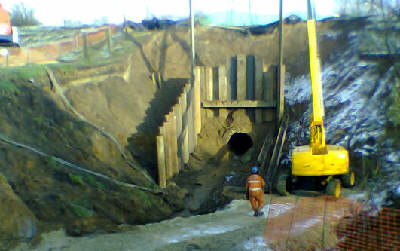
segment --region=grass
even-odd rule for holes
[[[11,93],[19,93],[19,89],[9,80],[7,79],[3,79],[1,80],[0,81],[0,91],[2,94]]]
[[[140,200],[144,205],[146,207],[150,207],[152,206],[152,202],[150,201],[149,196],[148,194],[142,191],[138,190],[137,190],[135,194],[136,196],[140,198]]]
[[[48,167],[54,169],[59,169],[58,165],[54,158],[50,156],[49,156],[45,158],[45,162],[47,166]]]
[[[75,184],[83,185],[87,185],[86,184],[84,181],[82,176],[71,173],[68,173],[68,177],[71,182]]]
[[[45,71],[44,66],[35,64],[29,64],[25,66],[5,67],[0,67],[0,76],[2,80],[6,79],[18,81],[24,81],[32,79],[38,78],[45,75]]]
[[[25,82],[29,81],[34,82],[44,76],[45,76],[45,72],[44,67],[40,65],[31,64],[26,66],[20,67],[0,67],[0,92],[4,94],[8,93],[19,93],[19,89],[16,84]]]
[[[33,118],[33,120],[38,126],[42,127],[46,126],[44,125],[46,124],[43,116],[37,116]]]
[[[99,189],[104,189],[105,187],[105,185],[97,180],[94,176],[90,175],[88,175],[85,177],[89,184],[94,186]]]
[[[72,73],[76,73],[78,71],[77,64],[75,63],[56,63],[58,64],[53,64],[52,63],[51,68],[56,71],[66,73],[64,74]]]
[[[94,212],[92,210],[88,209],[84,206],[75,203],[71,203],[70,206],[71,206],[71,210],[73,214],[79,217],[90,217],[94,215]]]

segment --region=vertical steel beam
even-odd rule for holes
[[[195,75],[194,71],[195,67],[195,48],[194,31],[194,15],[193,11],[192,0],[189,0],[190,12],[190,18],[191,26],[190,24],[191,30],[190,29],[191,35],[191,47],[192,51],[191,60],[191,75],[192,85],[194,81],[194,75]]]

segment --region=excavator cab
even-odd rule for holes
[[[341,186],[350,187],[354,185],[354,173],[349,168],[349,156],[347,151],[343,146],[329,145],[325,145],[324,110],[322,92],[322,87],[320,73],[320,61],[317,48],[316,26],[315,13],[311,6],[311,1],[308,0],[308,12],[307,27],[309,44],[310,64],[310,70],[312,89],[312,104],[313,108],[310,126],[310,145],[299,146],[295,147],[292,153],[292,162],[291,175],[295,181],[297,176],[304,177],[313,177],[318,178],[321,186],[325,188],[326,193],[338,197],[340,196],[340,190]]]

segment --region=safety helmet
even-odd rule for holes
[[[260,169],[256,166],[252,166],[254,167],[251,167],[251,173],[253,174],[257,174],[259,170]]]

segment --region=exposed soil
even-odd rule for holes
[[[228,203],[233,199],[242,199],[245,185],[245,180],[249,173],[250,167],[256,164],[256,159],[263,140],[268,130],[264,130],[266,125],[257,125],[253,124],[245,111],[237,110],[230,113],[227,118],[221,117],[209,118],[204,122],[201,133],[198,139],[198,145],[190,158],[188,167],[174,179],[177,185],[187,190],[188,194],[185,198],[185,211],[180,215],[199,214],[203,214],[213,212],[217,209],[222,207]],[[245,139],[253,140],[251,148],[245,147],[246,150],[238,154],[228,145],[233,135],[238,133],[246,135]],[[274,129],[273,125],[270,125],[270,130]]]
[[[51,158],[43,157],[26,150],[1,142],[0,151],[1,160],[0,171],[5,177],[1,184],[9,190],[5,199],[11,202],[2,203],[1,211],[11,209],[14,202],[19,208],[15,213],[21,216],[12,217],[8,214],[1,214],[2,231],[9,233],[1,239],[2,249],[18,240],[35,237],[38,233],[63,227],[70,235],[81,235],[87,233],[101,231],[117,231],[120,224],[141,224],[167,218],[182,207],[175,194],[178,190],[169,190],[162,196],[143,191],[122,187],[92,175],[73,170],[57,163]],[[0,116],[2,120],[0,124],[1,133],[7,137],[88,169],[105,175],[116,180],[147,187],[151,185],[142,174],[131,167],[122,157],[116,146],[92,127],[69,114],[55,95],[47,90],[49,83],[16,84],[16,92],[3,92],[1,100]],[[24,222],[26,217],[28,224],[15,225],[15,222]]]

